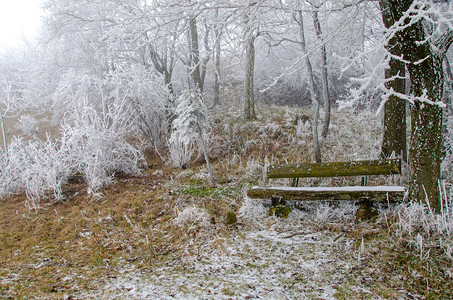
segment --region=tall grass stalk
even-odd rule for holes
[[[409,238],[409,243],[414,246],[417,251],[420,251],[420,257],[424,259],[428,258],[430,250],[437,248],[442,250],[449,259],[453,260],[453,243],[452,239],[453,223],[453,203],[447,192],[448,190],[444,182],[439,184],[439,188],[441,192],[441,207],[440,212],[436,213],[429,205],[429,200],[424,203],[413,202],[402,204],[398,212],[398,217],[396,234],[401,238]]]

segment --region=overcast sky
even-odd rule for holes
[[[43,0],[0,0],[0,48],[17,47],[21,47],[23,39],[29,39],[34,37],[38,31],[42,13],[40,7]]]

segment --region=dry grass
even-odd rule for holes
[[[250,184],[263,183],[263,171],[266,163],[312,161],[310,129],[306,127],[297,127],[292,122],[298,114],[309,114],[305,111],[277,108],[264,108],[258,121],[247,123],[234,111],[223,112],[212,119],[211,151],[217,183],[209,184],[206,168],[201,158],[192,162],[188,170],[171,169],[154,153],[148,155],[148,169],[139,177],[116,177],[114,184],[95,195],[88,195],[84,183],[69,184],[64,188],[65,201],[42,201],[39,210],[28,210],[25,205],[25,195],[18,195],[1,200],[0,223],[0,298],[24,298],[59,299],[79,296],[85,298],[92,294],[104,297],[127,297],[130,288],[126,285],[117,295],[104,293],[103,287],[124,277],[125,270],[150,274],[157,270],[170,270],[168,276],[189,273],[190,262],[206,259],[213,253],[228,253],[238,240],[244,239],[257,230],[264,231],[268,230],[302,239],[308,233],[318,233],[320,239],[330,242],[319,249],[311,248],[309,254],[295,242],[290,246],[294,249],[295,260],[312,259],[331,251],[342,268],[348,263],[352,266],[335,274],[335,268],[327,271],[325,278],[317,278],[325,283],[334,278],[332,296],[341,299],[382,297],[387,298],[448,298],[453,295],[452,262],[434,248],[428,261],[423,260],[403,237],[398,240],[391,234],[396,218],[389,213],[375,223],[354,224],[350,218],[326,219],[315,218],[317,210],[326,209],[321,206],[295,211],[287,221],[266,217],[254,220],[243,217],[234,225],[225,225],[225,219],[228,212],[238,213],[243,203],[243,192]],[[351,115],[335,112],[329,137],[321,143],[325,161],[376,158],[379,141],[379,117]],[[303,292],[314,284],[313,279],[295,274],[284,286],[292,289],[291,293]],[[242,271],[265,272],[265,267],[253,263],[266,253],[246,253],[235,253],[248,262]],[[261,249],[284,249],[286,244],[273,244],[260,237]],[[222,287],[223,298],[239,296],[233,285]],[[323,184],[343,184],[357,179],[326,180]],[[397,178],[392,179],[377,177],[374,182],[405,179]],[[352,248],[340,248],[347,244]],[[304,181],[308,186],[313,181]]]

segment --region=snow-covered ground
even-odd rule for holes
[[[168,265],[148,271],[142,271],[132,267],[123,271],[121,276],[109,279],[98,291],[83,296],[111,298],[148,299],[226,299],[233,298],[248,299],[261,298],[270,299],[299,298],[303,297],[328,299],[333,297],[336,291],[335,286],[341,285],[350,268],[358,262],[358,256],[352,247],[352,241],[341,238],[335,240],[336,236],[319,232],[303,231],[299,232],[289,231],[280,232],[277,227],[270,230],[254,230],[224,241],[224,250],[204,251],[202,255],[177,260]]]
[[[250,208],[250,204],[245,208],[251,215],[243,211],[242,219],[247,220],[227,238],[222,237],[196,246],[184,256],[152,269],[140,269],[131,264],[123,269],[120,275],[110,278],[104,278],[99,285],[97,290],[83,293],[82,298],[127,299],[304,299],[335,299],[346,285],[350,291],[350,279],[348,275],[352,269],[360,267],[362,248],[354,245],[355,241],[344,234],[346,228],[350,228],[354,224],[345,222],[337,224],[338,230],[322,230],[319,221],[326,212],[330,217],[335,216],[335,212],[312,211],[308,212],[295,211],[285,220],[260,215],[256,208]],[[366,286],[357,283],[352,289],[361,296],[373,298],[373,294]],[[354,207],[350,205],[349,212],[353,213]],[[319,222],[312,222],[315,217]],[[346,211],[342,207],[341,214]],[[253,214],[256,219],[250,219]]]

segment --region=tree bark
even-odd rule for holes
[[[5,129],[3,116],[1,112],[0,113],[0,125],[2,133],[3,140],[3,144],[4,150],[6,154],[6,157],[8,157],[8,148],[7,144],[6,135]]]
[[[438,211],[440,207],[440,189],[439,191],[442,136],[442,115],[443,111],[440,105],[442,100],[444,79],[443,75],[442,62],[446,52],[453,41],[453,31],[448,31],[435,40],[431,38],[427,39],[422,21],[419,21],[397,32],[401,46],[401,60],[405,60],[411,82],[410,95],[412,100],[411,107],[411,146],[409,152],[410,173],[409,194],[409,199],[423,203],[428,202],[431,208]],[[386,7],[395,14],[395,20],[399,20],[412,4],[414,0],[380,0],[381,7]],[[405,25],[409,23],[405,20]]]
[[[197,22],[196,17],[191,17],[189,21],[190,31],[190,41],[191,51],[190,55],[191,59],[190,65],[192,78],[196,89],[203,93],[203,83],[201,78],[200,63],[200,55],[198,37],[198,33]]]
[[[312,103],[314,110],[314,114],[312,124],[312,131],[314,150],[315,161],[318,163],[322,163],[322,158],[320,150],[318,131],[319,102],[316,97],[314,79],[312,67],[308,54],[306,47],[302,11],[299,10],[296,21],[299,25],[299,32],[301,40],[301,49],[303,54],[305,58],[305,63],[309,79],[309,89]]]
[[[395,95],[391,95],[385,104],[384,111],[384,126],[383,141],[381,151],[381,156],[384,158],[389,158],[393,154],[397,157],[402,159],[407,163],[407,148],[406,125],[406,101]],[[405,64],[395,59],[391,59],[389,68],[386,70],[385,75],[386,79],[392,78],[394,76],[399,76],[403,77],[405,73]],[[386,88],[391,89],[396,92],[403,94],[405,93],[405,79],[394,79],[394,80],[386,83]]]
[[[452,101],[453,93],[453,74],[451,68],[450,63],[447,57],[444,58],[445,68],[445,73],[447,78],[446,81],[445,79],[447,88],[448,94],[445,100],[445,104],[447,105],[447,112],[452,115],[453,111]]]
[[[214,95],[213,106],[217,106],[219,104],[220,100],[220,73],[221,63],[220,59],[221,49],[221,32],[220,25],[216,23],[214,31],[215,36],[214,57]],[[217,8],[215,12],[216,18],[218,18],[219,13],[219,9]]]
[[[320,49],[321,53],[322,87],[322,93],[324,102],[325,110],[323,126],[321,134],[322,138],[327,138],[330,123],[331,107],[331,103],[329,93],[327,61],[327,55],[326,46],[323,38],[321,26],[319,21],[318,12],[315,10],[313,13],[313,18],[316,35],[321,44],[321,48]]]
[[[395,95],[391,95],[385,104],[384,111],[384,132],[381,153],[382,158],[388,158],[395,155],[407,162],[407,149],[406,126],[406,104],[404,100]],[[388,67],[385,72],[385,77],[387,81],[385,85],[387,89],[401,94],[405,94],[405,64],[401,61],[391,57]],[[380,4],[384,26],[388,29],[398,21],[402,14],[398,11],[398,7],[391,7],[389,1],[381,0]],[[401,57],[401,32],[398,32],[389,42],[385,47],[393,56]]]
[[[245,76],[245,103],[244,112],[246,120],[251,120],[256,119],[254,89],[255,49],[254,42],[255,44],[255,36],[249,15],[246,15],[246,29],[245,33],[246,45],[246,53]],[[250,14],[250,6],[253,4],[250,0],[248,10],[248,14]]]

